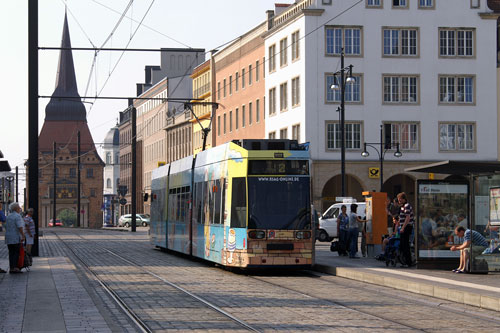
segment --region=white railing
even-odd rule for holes
[[[317,0],[303,0],[293,5],[292,5],[288,8],[282,13],[278,15],[273,18],[273,27],[278,25],[286,21],[291,17],[302,11],[304,9],[306,9],[316,4]]]

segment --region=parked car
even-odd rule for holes
[[[120,217],[118,222],[118,226],[121,227],[130,227],[132,224],[132,214],[125,214]],[[148,226],[150,223],[150,219],[149,215],[145,214],[136,214],[136,223],[137,225]]]
[[[337,218],[340,212],[341,206],[344,205],[346,206],[348,216],[351,211],[351,204],[355,203],[358,205],[356,214],[361,218],[366,216],[366,202],[360,202],[348,201],[350,202],[336,203],[329,207],[319,220],[319,229],[317,235],[318,240],[322,242],[327,242],[332,240],[338,237],[337,232]]]
[[[55,222],[55,226],[59,226],[62,227],[63,225],[63,224],[60,219],[56,219]],[[48,224],[49,227],[53,227],[54,226],[53,222],[53,218],[52,220],[51,218]]]

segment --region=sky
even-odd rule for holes
[[[179,48],[183,47],[202,48],[208,51],[216,48],[243,34],[266,19],[266,11],[274,8],[274,0],[188,0],[181,1],[165,0],[39,0],[39,47],[60,47],[65,9],[66,5],[72,47],[103,47],[124,48],[130,40],[129,48]],[[28,156],[28,0],[15,1],[1,0],[0,5],[0,99],[3,103],[0,112],[1,125],[0,136],[0,148],[13,170],[18,165],[20,169],[20,198],[24,184],[24,162]],[[119,62],[121,52],[99,52],[96,59],[96,66],[91,70],[94,59],[94,51],[73,51],[78,90],[81,96],[135,96],[137,83],[144,83],[144,65],[160,65],[160,54],[156,52],[125,52]],[[127,107],[127,100],[97,100],[94,104],[86,103],[88,124],[95,143],[102,143],[107,132],[116,124],[119,113]],[[59,51],[39,50],[39,96],[50,95],[54,92]],[[45,115],[45,107],[49,100],[39,98],[39,132],[42,127]],[[132,3],[116,30],[111,34],[130,2]],[[290,0],[281,2],[294,2]]]

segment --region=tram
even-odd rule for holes
[[[307,268],[314,263],[314,237],[311,224],[310,177],[310,161],[307,146],[299,145],[296,140],[236,140],[157,168],[152,173],[150,240],[154,246],[175,251],[217,263],[224,266],[244,268],[280,266]]]

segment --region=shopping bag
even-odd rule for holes
[[[19,269],[20,269],[24,268],[24,264],[25,254],[24,246],[21,245],[20,248],[18,261],[18,265],[17,265]]]
[[[340,247],[339,246],[339,242],[337,241],[333,241],[335,242],[332,242],[330,247],[330,251],[335,252],[339,251]]]

